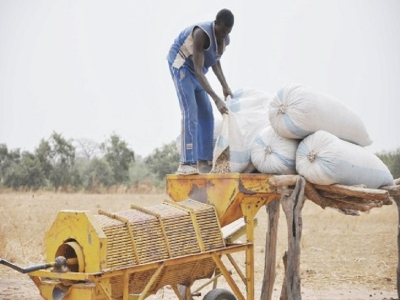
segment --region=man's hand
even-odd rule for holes
[[[228,114],[229,111],[226,105],[225,101],[221,100],[223,99],[217,98],[217,100],[215,102],[217,108],[222,115],[224,114]]]
[[[229,95],[232,99],[233,98],[233,94],[231,90],[228,86],[224,87],[223,88],[223,93],[225,97],[225,100]]]

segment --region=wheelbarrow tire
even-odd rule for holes
[[[233,293],[225,289],[217,288],[219,289],[214,289],[210,291],[204,296],[203,300],[237,300],[237,299]]]

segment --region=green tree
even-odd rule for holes
[[[111,168],[113,176],[114,182],[117,184],[121,184],[129,182],[129,168],[131,163],[135,161],[134,151],[129,148],[127,143],[121,139],[118,135],[112,134],[109,139],[100,145],[101,150],[105,153],[104,157],[107,162]]]
[[[8,150],[8,147],[4,144],[0,144],[0,175],[2,184],[7,187],[11,187],[15,189],[19,188],[19,183],[20,181],[17,174],[19,173],[18,168],[20,161],[20,150],[18,149],[12,150]]]
[[[84,160],[89,161],[95,157],[99,156],[100,149],[99,144],[89,139],[86,139],[82,138],[80,139],[74,140],[74,142],[76,150],[77,157]]]
[[[67,141],[61,134],[54,132],[51,136],[48,143],[50,148],[49,152],[47,153],[52,163],[52,168],[51,173],[49,179],[56,191],[60,188],[66,188],[71,185],[73,181],[72,174],[74,168],[75,158],[75,149],[71,141]]]
[[[46,179],[43,173],[39,159],[33,154],[27,151],[22,153],[21,158],[20,164],[21,170],[21,177],[22,185],[26,188],[36,190],[46,185]]]
[[[384,151],[380,153],[376,154],[386,165],[389,169],[395,179],[400,178],[400,148],[397,149],[393,151]]]
[[[136,186],[143,182],[152,182],[154,186],[155,177],[153,173],[149,169],[145,163],[143,159],[137,159],[134,164],[131,164],[129,171],[129,175],[130,183]]]
[[[161,148],[156,148],[151,155],[148,156],[145,160],[145,162],[148,167],[156,176],[159,180],[164,180],[167,173],[168,174],[174,173],[178,167],[179,163],[179,153],[175,141],[173,141],[168,144],[164,144]]]
[[[7,146],[4,144],[0,144],[0,175],[4,175],[4,174],[9,166],[14,162],[19,162],[20,158],[20,150],[18,149],[12,150],[8,150]]]
[[[0,164],[2,164],[8,156],[8,149],[7,145],[3,144],[0,144]]]
[[[47,180],[50,180],[50,176],[52,172],[53,168],[52,161],[52,155],[53,157],[52,150],[50,144],[47,140],[42,139],[40,142],[39,146],[35,149],[34,153],[36,157],[39,161],[41,166],[42,171],[44,175]]]
[[[17,190],[22,189],[33,189],[35,190],[45,185],[45,178],[42,172],[39,160],[34,155],[27,151],[24,151],[21,155],[19,149],[9,151],[5,146],[0,146],[0,164],[1,176],[3,185]]]
[[[111,186],[114,182],[113,177],[113,173],[111,168],[106,160],[97,158],[93,158],[88,165],[84,172],[82,177],[83,179],[83,185],[86,190],[92,191],[96,191],[100,187],[107,187]]]

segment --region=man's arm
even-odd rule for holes
[[[193,39],[194,37],[193,46],[193,56],[194,68],[195,74],[200,84],[204,89],[210,96],[214,101],[218,110],[223,114],[228,112],[225,102],[215,93],[208,81],[202,69],[204,65],[204,46],[209,42],[208,37],[204,31],[200,28],[196,28],[193,33]]]
[[[214,65],[213,64],[212,69],[214,73],[218,79],[221,84],[223,89],[223,93],[225,97],[229,96],[233,97],[233,96],[232,92],[227,83],[224,75],[222,69],[220,61],[219,61]]]

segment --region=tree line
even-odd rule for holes
[[[383,151],[379,153],[377,153],[377,155],[385,164],[389,169],[395,179],[400,178],[400,148],[395,149],[397,150],[389,151]]]
[[[4,144],[0,144],[0,188],[8,188],[19,191],[45,189],[60,191],[80,191],[97,192],[120,186],[134,190],[142,188],[161,190],[165,187],[165,176],[175,172],[179,163],[179,155],[175,140],[156,149],[151,154],[144,158],[135,156],[134,152],[125,141],[115,133],[111,134],[105,141],[99,144],[87,139],[73,140],[67,140],[61,134],[54,132],[49,138],[41,140],[33,152],[10,149]],[[376,154],[388,167],[395,178],[400,178],[400,148],[394,151],[385,151]]]
[[[67,140],[61,134],[54,132],[49,138],[41,140],[33,152],[10,149],[4,144],[0,144],[0,187],[16,190],[28,190],[49,189],[57,191],[83,191],[96,192],[118,186],[134,189],[144,185],[150,188],[162,189],[165,185],[165,174],[176,172],[179,162],[179,155],[174,141],[154,150],[151,154],[144,158],[135,156],[134,152],[122,138],[113,132],[105,141],[99,144],[87,139],[73,140]]]

